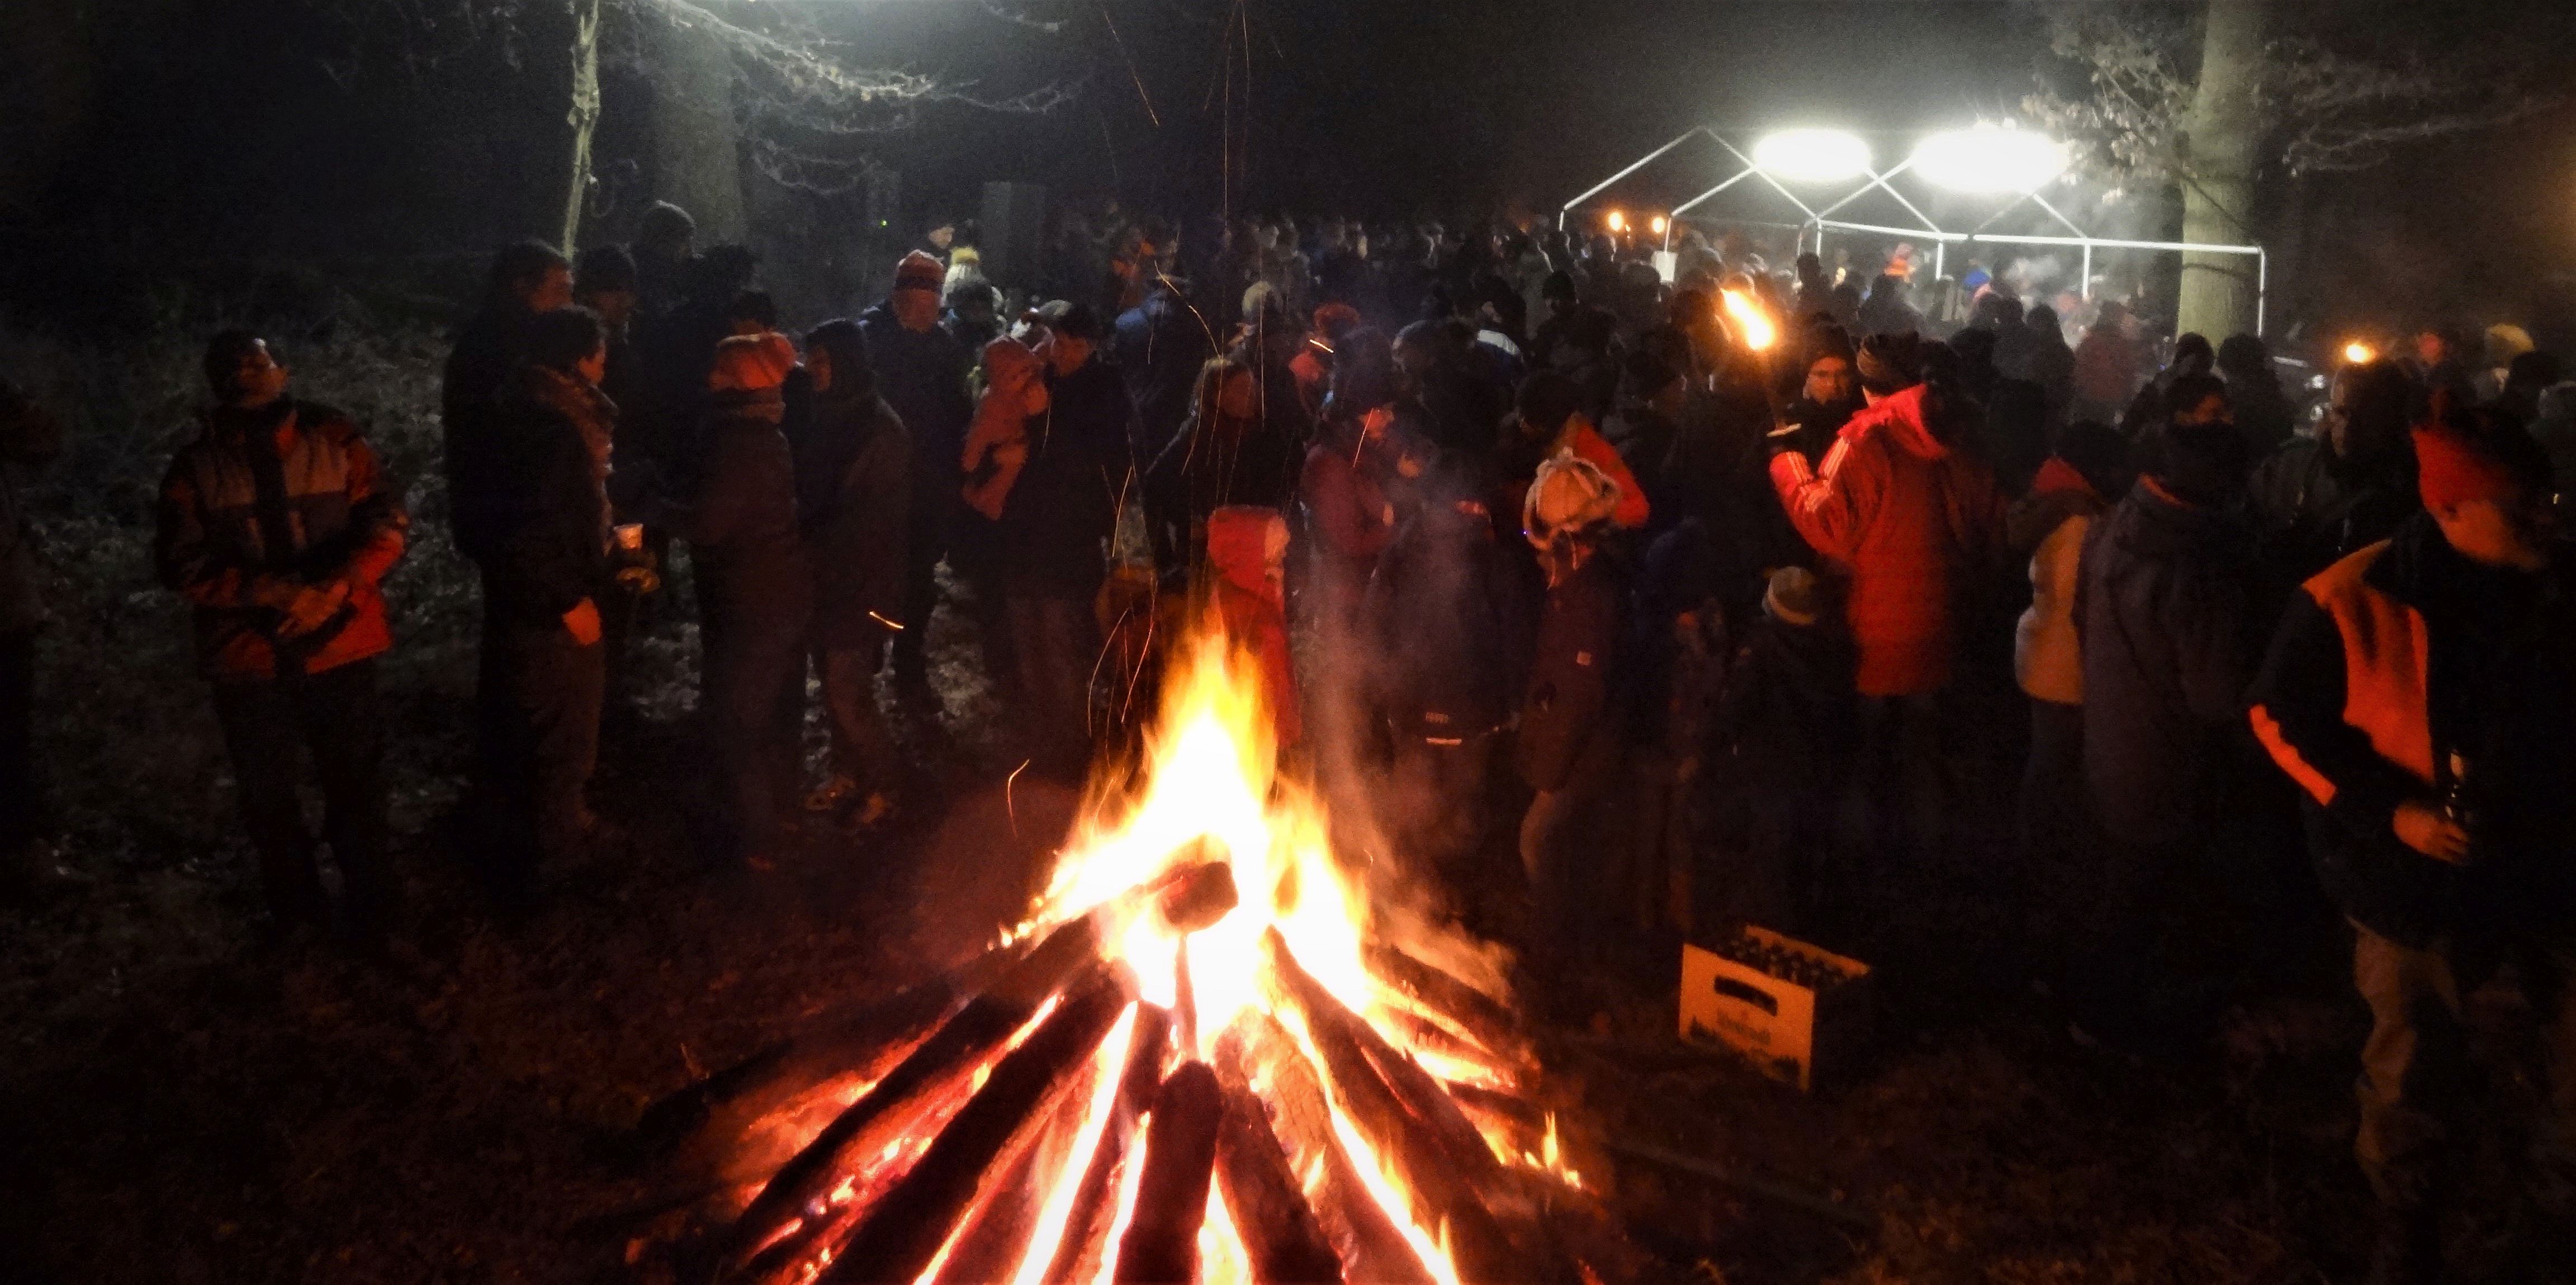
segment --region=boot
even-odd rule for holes
[[[2368,1277],[2369,1285],[2438,1285],[2442,1274],[2442,1256],[2438,1218],[2432,1209],[2421,1208],[2410,1210],[2384,1209],[2381,1214]]]

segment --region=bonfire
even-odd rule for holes
[[[1099,781],[1028,915],[980,959],[690,1088],[647,1116],[648,1129],[691,1134],[696,1152],[721,1151],[687,1274],[728,1282],[1299,1282],[1581,1281],[1621,1275],[1622,1244],[1564,1152],[1555,1115],[1532,1105],[1536,1059],[1512,1016],[1488,947],[1377,907],[1367,864],[1337,855],[1319,796],[1281,774],[1258,679],[1213,635],[1178,656],[1142,760]]]

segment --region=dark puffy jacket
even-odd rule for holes
[[[2305,583],[2281,622],[2253,695],[2252,728],[2279,766],[2301,787],[2312,856],[2325,889],[2349,917],[2382,936],[2419,948],[2446,933],[2480,935],[2509,927],[2564,932],[2576,915],[2576,764],[2565,729],[2576,722],[2576,598],[2564,569],[2534,576],[2479,567],[2453,552],[2430,517],[2418,514],[2390,539],[2352,554]],[[2393,833],[2393,812],[2405,800],[2433,801],[2456,780],[2469,808],[2471,864],[2451,866],[2408,849]]]
[[[2074,615],[2082,646],[2085,745],[2083,755],[2088,791],[2104,823],[2113,833],[2150,845],[2185,838],[2208,819],[2216,765],[2226,760],[2226,737],[2242,717],[2252,655],[2247,636],[2250,548],[2240,526],[2220,511],[2184,504],[2143,478],[2126,498],[2090,526],[2081,556]]]
[[[2249,482],[2246,504],[2255,524],[2258,552],[2272,598],[2284,598],[2296,586],[2361,548],[2389,538],[2406,519],[2421,508],[2411,451],[2397,450],[2378,468],[2339,460],[2321,439],[2303,438],[2290,441],[2258,465]]]
[[[160,490],[154,560],[162,582],[192,603],[197,652],[204,673],[219,680],[265,679],[286,669],[314,674],[384,652],[392,643],[379,583],[404,552],[408,520],[398,492],[355,427],[337,412],[317,404],[284,400],[258,411],[217,410],[208,416],[201,434],[173,458]],[[336,617],[319,629],[290,638],[279,636],[284,614],[257,601],[264,582],[310,586],[345,578],[348,598]]]
[[[917,628],[927,623],[902,620],[908,529],[912,499],[911,448],[907,428],[883,401],[873,396],[863,399],[817,397],[792,444],[800,515],[815,577],[814,633],[819,646],[854,649],[887,634],[892,627]]]
[[[577,379],[531,367],[514,379],[500,402],[497,421],[505,446],[495,457],[502,467],[494,495],[490,546],[482,560],[489,608],[511,623],[538,629],[556,628],[562,615],[602,590],[610,575],[607,553],[610,513],[605,493],[603,463],[595,444],[604,439],[613,407]]]
[[[504,502],[506,442],[499,421],[502,391],[517,360],[517,337],[526,321],[526,313],[510,308],[487,308],[459,329],[444,368],[441,391],[444,474],[448,489],[450,531],[459,553],[478,562],[490,553]]]
[[[701,486],[690,505],[672,510],[669,526],[690,544],[709,620],[720,628],[802,628],[812,597],[811,577],[798,527],[795,465],[775,414],[759,414],[759,408],[728,404],[725,395],[718,394],[718,408],[705,427],[706,459]]]
[[[881,304],[866,311],[859,319],[879,393],[903,423],[911,439],[917,523],[935,520],[952,503],[961,481],[961,461],[966,432],[974,412],[967,382],[975,357],[961,342],[936,326],[926,332],[907,331],[896,319],[890,307]]]
[[[1400,736],[1450,741],[1491,734],[1508,724],[1527,672],[1532,624],[1528,593],[1518,561],[1496,541],[1488,514],[1460,512],[1457,493],[1443,489],[1400,526],[1373,573],[1363,606],[1375,669],[1377,707]]]
[[[1143,458],[1156,458],[1189,416],[1201,366],[1214,353],[1208,328],[1182,304],[1160,293],[1141,306],[1121,314],[1116,320],[1113,355],[1135,409],[1139,432],[1136,449]]]
[[[1027,424],[1029,458],[1006,500],[1000,521],[1004,581],[1012,589],[1044,596],[1088,599],[1097,591],[1106,571],[1106,542],[1114,535],[1120,501],[1131,482],[1130,425],[1133,411],[1116,370],[1095,358],[1068,375],[1048,371],[1049,408]]]
[[[1597,552],[1548,591],[1535,636],[1530,670],[1521,705],[1516,751],[1523,782],[1541,791],[1563,789],[1587,751],[1595,748],[1598,739],[1620,735],[1621,683],[1626,676],[1621,654],[1627,579],[1608,555]]]

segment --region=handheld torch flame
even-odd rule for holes
[[[2356,340],[2347,343],[2341,350],[2341,354],[2346,363],[2354,365],[2366,364],[2376,359],[2376,352],[2369,344]]]
[[[1724,289],[1721,293],[1725,313],[1745,345],[1753,351],[1767,351],[1777,340],[1777,327],[1757,303],[1742,291]]]

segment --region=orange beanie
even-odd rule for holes
[[[783,334],[769,333],[728,337],[718,344],[708,386],[714,391],[765,391],[779,388],[796,363],[796,354],[792,344]]]
[[[2455,426],[2436,422],[2414,428],[2412,435],[2418,463],[2420,496],[2427,509],[2447,507],[2477,500],[2510,501],[2522,493],[2523,485],[2509,465],[2486,443]]]

